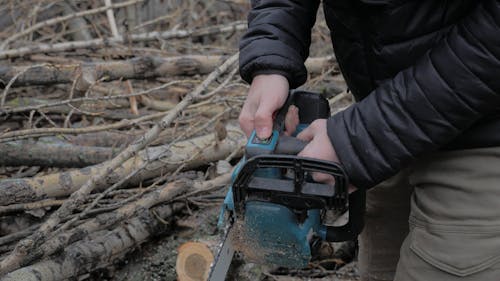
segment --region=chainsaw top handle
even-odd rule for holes
[[[285,103],[277,112],[273,124],[273,131],[270,137],[266,139],[262,139],[258,138],[254,130],[251,135],[247,144],[245,154],[247,159],[257,155],[268,154],[282,154],[297,155],[308,143],[293,137],[284,136],[285,118],[290,106],[293,105],[298,108],[299,119],[299,123],[296,128],[295,134],[297,134],[316,119],[327,119],[330,115],[330,109],[328,101],[324,97],[319,94],[300,90],[291,90]]]

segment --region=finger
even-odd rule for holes
[[[285,117],[285,134],[289,136],[293,134],[295,132],[296,128],[300,121],[299,120],[299,114],[297,106],[291,105],[289,108],[287,113]]]
[[[335,183],[335,178],[332,176],[328,174],[316,172],[312,174],[312,177],[315,182],[322,183],[330,185],[334,185]]]
[[[239,116],[238,120],[241,128],[246,135],[248,137],[249,137],[254,129],[254,116],[257,109],[257,106],[252,102],[248,100],[247,100],[243,106],[243,107]]]
[[[309,142],[314,138],[314,129],[310,126],[309,126],[306,128],[300,133],[297,136],[298,139]]]
[[[273,113],[282,106],[275,100],[269,100],[271,101],[261,102],[255,113],[255,117],[254,124],[257,135],[260,139],[266,139],[270,137],[272,132],[273,122]]]

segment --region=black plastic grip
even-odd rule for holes
[[[299,111],[299,117],[300,123],[307,124],[311,123],[317,119],[325,119],[330,117],[330,107],[328,101],[320,94],[311,92],[296,90],[293,91],[294,99],[293,104],[298,107]]]
[[[365,208],[366,194],[365,190],[357,190],[349,195],[349,221],[345,225],[339,226],[327,226],[326,237],[326,241],[331,242],[339,242],[351,240],[355,240],[364,228],[364,222]]]
[[[305,148],[304,147],[308,144],[308,142],[295,138],[297,137],[293,137],[282,135],[281,135],[278,140],[274,153],[277,154],[296,155],[301,151]]]
[[[299,90],[291,90],[287,99],[283,107],[279,109],[274,120],[274,129],[281,133],[283,133],[286,114],[290,106],[293,105],[297,107],[299,112],[299,120],[301,124],[309,124],[318,119],[325,119],[330,117],[330,109],[329,104],[325,97],[318,93]]]

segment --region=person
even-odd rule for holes
[[[302,152],[303,156],[341,162],[351,182],[357,189],[368,189],[366,225],[360,239],[359,264],[363,280],[395,280],[399,281],[424,280],[499,280],[500,274],[500,0],[433,1],[387,0],[324,0],[322,4],[337,60],[350,90],[358,102],[328,119],[316,120],[297,137],[310,142]],[[248,135],[254,128],[259,138],[267,138],[271,135],[273,113],[284,104],[289,89],[297,88],[306,81],[307,73],[303,63],[308,56],[311,34],[320,0],[252,0],[248,20],[248,29],[240,41],[240,76],[251,85],[239,118],[241,128]]]

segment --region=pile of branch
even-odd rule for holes
[[[154,237],[167,232],[178,215],[185,211],[203,209],[204,205],[190,199],[202,193],[221,191],[230,181],[231,168],[241,157],[246,138],[237,125],[237,117],[249,87],[237,77],[238,40],[246,26],[244,19],[249,7],[240,1],[176,1],[135,0],[37,1],[0,1],[0,179],[0,280],[66,280],[106,268]],[[311,75],[310,86],[315,87],[319,80],[336,82],[338,69],[334,56],[322,56],[309,59],[306,64]],[[332,98],[335,104],[347,97],[345,93]],[[215,196],[212,203],[220,204],[220,198]]]

